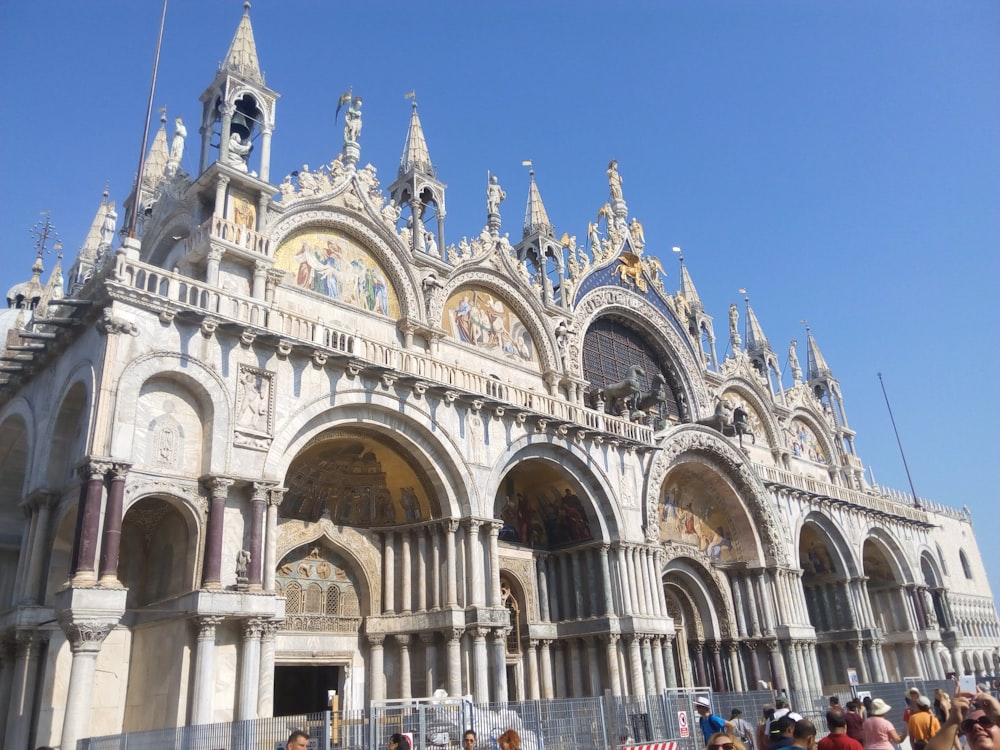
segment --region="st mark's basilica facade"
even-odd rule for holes
[[[679,287],[668,291],[661,262],[645,252],[642,226],[628,211],[616,162],[607,166],[609,198],[583,240],[555,233],[532,174],[523,231],[515,245],[501,229],[502,187],[488,182],[485,226],[475,235],[444,245],[445,187],[433,169],[415,102],[396,179],[386,187],[360,161],[363,111],[360,96],[344,100],[344,149],[330,164],[272,180],[270,150],[277,98],[261,74],[248,13],[202,100],[203,120],[191,139],[180,121],[158,133],[120,222],[106,194],[75,264],[43,281],[41,255],[30,280],[10,290],[0,329],[6,338],[0,377],[0,718],[7,748],[70,743],[91,735],[299,712],[336,688],[343,708],[360,708],[373,699],[424,696],[441,689],[481,701],[656,692],[674,686],[709,685],[720,692],[768,685],[818,694],[844,684],[849,666],[866,682],[996,671],[1000,630],[968,513],[887,492],[866,482],[837,380],[808,332],[804,368],[790,349],[791,386],[750,305],[730,308],[720,360],[714,326],[681,259]]]

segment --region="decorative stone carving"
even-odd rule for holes
[[[73,653],[90,651],[91,652],[98,652],[104,640],[117,623],[117,619],[112,620],[102,619],[78,619],[68,612],[64,612],[59,614],[59,623],[69,642]]]
[[[98,330],[107,335],[120,334],[125,334],[133,336],[139,336],[139,331],[138,326],[132,321],[120,316],[116,316],[110,308],[105,308],[102,313],[102,317],[97,324]]]

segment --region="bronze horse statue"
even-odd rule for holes
[[[666,402],[668,398],[667,382],[663,375],[658,372],[653,377],[651,386],[651,390],[640,393],[636,400],[635,408],[639,411],[647,411],[658,407]]]
[[[737,437],[741,448],[743,447],[743,435],[749,435],[754,445],[756,441],[755,435],[749,425],[749,416],[746,410],[740,406],[734,407],[731,401],[727,398],[718,398],[714,415],[698,421],[699,424],[713,428],[727,437]]]
[[[640,377],[645,377],[645,372],[641,366],[633,365],[626,372],[625,377],[622,381],[608,385],[604,388],[598,390],[598,400],[606,402],[610,402],[614,405],[619,405],[627,407],[635,403],[638,396],[642,393]]]

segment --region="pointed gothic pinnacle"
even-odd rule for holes
[[[679,247],[675,247],[674,251],[679,253],[680,271],[680,281],[678,290],[678,294],[682,296],[692,309],[702,309],[702,304],[699,295],[694,284],[691,276],[684,262],[684,256]]]
[[[751,354],[756,352],[771,351],[770,345],[754,312],[749,300],[749,295],[744,296],[747,316],[745,329],[746,345],[747,352]]]
[[[832,372],[825,361],[825,359],[820,351],[810,328],[807,323],[806,327],[807,337],[807,376],[809,380],[832,378]]]
[[[548,217],[535,180],[533,166],[529,170],[530,182],[522,238],[526,238],[530,235],[536,233],[554,235],[554,229]],[[529,161],[526,166],[531,166]]]
[[[225,58],[220,68],[237,74],[252,82],[264,85],[264,78],[260,70],[254,37],[249,15],[250,2],[244,2],[244,12]]]
[[[417,110],[417,102],[415,97],[411,103],[412,109],[410,121],[398,172],[398,176],[402,177],[412,170],[431,177],[436,177],[433,167]]]

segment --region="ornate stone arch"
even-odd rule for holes
[[[361,386],[351,386],[344,390],[337,390],[336,397],[338,402],[354,393],[363,397],[360,401],[335,404],[331,407],[329,394],[322,395],[290,414],[284,424],[277,428],[262,470],[262,477],[279,482],[283,480],[292,461],[315,436],[342,425],[348,425],[355,429],[370,430],[388,435],[404,450],[414,457],[436,492],[444,516],[459,517],[475,512],[479,505],[478,493],[461,446],[443,431],[431,432],[425,425],[433,423],[433,415],[411,398],[405,401],[381,391],[372,392]],[[437,408],[445,408],[443,401]]]
[[[65,378],[56,398],[52,402],[53,406],[49,414],[44,428],[37,431],[43,447],[38,457],[40,468],[45,467],[47,471],[44,481],[51,487],[61,487],[66,483],[54,474],[60,467],[60,461],[74,463],[82,456],[70,456],[67,452],[72,450],[73,446],[66,443],[68,425],[63,423],[66,402],[75,389],[82,389],[83,398],[78,417],[83,434],[83,448],[87,445],[91,438],[93,424],[94,406],[95,369],[91,362],[85,361],[78,364]],[[93,450],[100,450],[95,439]],[[56,454],[61,450],[65,453],[61,457]]]
[[[527,328],[539,353],[539,366],[542,372],[561,369],[562,365],[557,355],[553,335],[544,321],[544,315],[539,302],[524,295],[519,285],[512,284],[510,280],[495,270],[481,267],[474,267],[461,270],[446,283],[432,298],[428,307],[428,322],[433,325],[439,325],[443,315],[445,302],[462,287],[477,284],[487,288],[505,303],[517,315]]]
[[[911,563],[898,540],[890,531],[880,525],[872,525],[861,539],[862,562],[864,546],[868,541],[873,541],[880,547],[883,554],[892,567],[896,580],[900,585],[916,583]]]
[[[420,281],[416,276],[413,263],[405,263],[397,242],[395,247],[390,247],[384,236],[387,227],[356,212],[325,202],[321,205],[309,205],[293,208],[286,214],[275,220],[271,229],[272,245],[276,251],[283,243],[297,232],[306,228],[327,229],[344,233],[362,244],[376,259],[385,271],[400,303],[400,317],[423,321],[425,317],[421,300]],[[333,197],[350,188],[353,180],[346,180],[339,188]]]
[[[803,530],[808,525],[812,525],[818,528],[830,543],[831,550],[835,555],[836,572],[846,577],[852,578],[861,575],[861,566],[850,545],[837,522],[821,510],[812,510],[797,525],[794,536],[794,548],[798,559],[797,553]]]
[[[364,533],[354,528],[336,525],[327,518],[322,518],[318,522],[310,523],[292,519],[283,521],[278,527],[275,561],[280,561],[293,549],[324,538],[344,559],[349,561],[361,586],[359,595],[362,612],[377,613],[377,604],[382,599],[380,572],[382,567],[380,550],[369,533]]]
[[[560,445],[545,436],[529,433],[508,444],[507,449],[495,460],[490,476],[484,483],[484,499],[491,504],[486,511],[491,517],[496,511],[491,505],[501,488],[504,478],[516,465],[529,460],[539,460],[562,466],[580,489],[584,490],[593,511],[593,520],[599,524],[600,539],[612,542],[625,536],[624,519],[617,504],[610,501],[619,495],[608,476],[590,454],[571,443]],[[594,540],[599,538],[596,527],[592,531]]]
[[[571,375],[582,378],[583,368],[582,339],[589,327],[596,319],[609,315],[618,315],[633,322],[650,335],[670,358],[675,367],[679,381],[678,386],[685,391],[692,419],[697,419],[712,412],[713,407],[706,384],[700,374],[702,369],[687,337],[682,335],[655,306],[643,297],[627,290],[610,287],[602,287],[586,294],[577,306],[573,321],[573,327],[577,332],[570,342],[567,355],[566,368]]]
[[[731,377],[722,383],[718,390],[720,397],[724,397],[727,392],[735,392],[746,401],[756,412],[767,434],[767,443],[772,449],[783,447],[784,441],[773,413],[770,395],[763,389],[762,385],[739,377]]]
[[[126,367],[120,378],[116,396],[114,423],[134,425],[142,387],[151,378],[162,375],[178,381],[191,390],[204,414],[208,416],[205,426],[210,442],[209,474],[224,474],[227,468],[233,427],[232,400],[231,392],[219,374],[192,357],[180,353],[153,351],[139,358]],[[109,454],[117,458],[128,458],[132,456],[131,433],[119,429],[109,436]]]
[[[736,639],[738,632],[734,616],[734,606],[729,595],[729,586],[723,573],[706,564],[706,560],[690,555],[688,549],[678,550],[678,556],[672,558],[670,554],[672,548],[666,547],[668,560],[660,572],[660,586],[672,583],[682,589],[694,606],[698,617],[696,623],[697,632],[701,640],[714,635],[720,640]],[[706,633],[705,622],[712,625],[712,633]],[[682,585],[681,581],[688,582],[688,586]]]
[[[9,484],[13,478],[6,473],[10,457],[9,453],[0,470],[0,475],[7,484],[7,491],[23,495],[27,493],[29,488],[38,481],[33,477],[33,471],[38,462],[35,448],[38,428],[34,411],[30,403],[22,397],[17,397],[5,406],[0,417],[0,444],[14,445],[18,449],[23,449],[24,455],[21,483],[15,488]],[[8,443],[3,437],[13,426],[15,419],[23,425],[24,437],[19,439],[10,436]]]
[[[768,565],[790,566],[786,541],[780,534],[781,527],[771,507],[768,493],[762,482],[750,466],[745,455],[710,428],[697,425],[685,425],[671,431],[662,444],[661,449],[655,456],[649,471],[645,488],[646,539],[655,542],[657,535],[657,526],[651,522],[656,516],[660,491],[668,470],[687,454],[694,454],[717,469],[730,482],[747,509],[760,541],[763,556]]]
[[[794,409],[788,420],[790,426],[793,420],[798,419],[806,423],[820,442],[826,455],[825,468],[834,469],[838,464],[841,451],[832,436],[829,426],[811,410],[800,407]],[[781,447],[787,450],[791,449],[787,436],[780,443]]]

